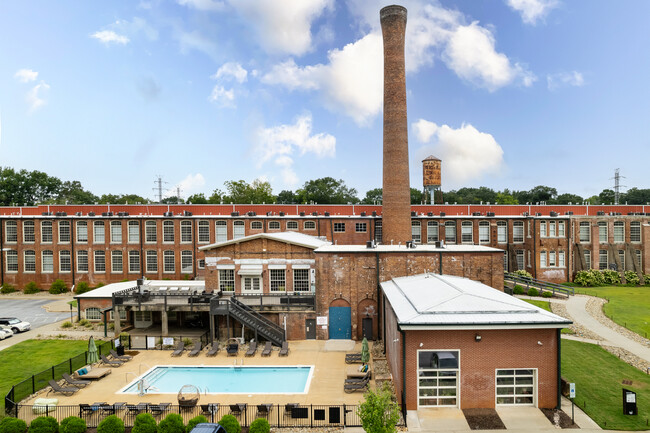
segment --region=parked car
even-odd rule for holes
[[[227,433],[224,427],[217,423],[199,423],[192,429],[190,433]]]
[[[6,328],[2,326],[0,326],[0,340],[3,340],[9,337],[13,336],[13,332],[10,328]]]
[[[22,321],[16,318],[8,318],[0,318],[0,325],[4,325],[10,328],[14,333],[23,332],[30,330],[31,326],[29,322]]]

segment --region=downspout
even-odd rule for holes
[[[402,386],[401,395],[402,411],[403,417],[406,421],[406,411],[407,413],[406,404],[406,397],[405,393],[406,387],[406,349],[405,336],[405,332],[400,328],[399,330],[401,335],[402,345]]]
[[[332,219],[329,220],[330,224],[331,240],[332,244],[334,244],[333,224]]]
[[[536,223],[536,219],[537,218],[533,219],[533,258],[534,256],[533,262],[534,278],[538,278],[537,271],[537,265],[536,244],[536,234],[537,230]],[[524,268],[525,270],[525,265]]]
[[[193,241],[193,254],[192,269],[193,279],[196,280],[197,276],[196,263],[198,258],[197,257],[197,252],[196,241],[198,234],[198,221],[196,218],[195,221],[194,227],[195,229],[192,237]]]
[[[557,328],[556,332],[557,348],[557,403],[556,408],[561,409],[562,400],[561,399],[562,396],[561,391],[561,381],[562,383],[561,374],[561,329]]]
[[[0,287],[4,285],[4,252],[3,241],[4,237],[3,230],[4,224],[6,224],[6,222],[2,222],[1,224],[0,222]]]
[[[71,267],[72,285],[74,288],[75,284],[75,280],[76,276],[75,271],[76,267],[75,258],[75,254],[76,232],[76,225],[73,219],[70,220],[71,228],[70,232],[71,234],[71,243],[70,241],[71,249]]]
[[[381,298],[381,291],[379,277],[379,255],[376,251],[376,268],[377,290],[377,314],[378,336],[383,334],[382,333],[385,328],[382,326],[380,330],[380,325],[383,319],[383,315],[379,306],[379,302]],[[385,340],[384,342],[384,354],[385,352]]]
[[[142,218],[139,219],[140,239],[140,255],[139,253],[140,276],[143,276],[145,274],[144,263],[144,257],[145,253],[143,247],[144,238],[147,234],[142,230],[143,226],[142,222],[143,222]]]
[[[443,258],[442,251],[440,251],[439,254],[439,275],[443,275]]]

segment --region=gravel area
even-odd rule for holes
[[[580,337],[593,340],[597,340],[602,341],[602,337],[592,332],[587,328],[575,322],[575,320],[571,317],[567,311],[566,306],[564,302],[550,302],[550,306],[553,313],[570,320],[574,322],[569,328],[574,336]]]

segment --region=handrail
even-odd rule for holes
[[[504,280],[508,280],[517,283],[521,283],[526,285],[526,287],[534,286],[538,288],[542,291],[545,290],[550,291],[554,294],[557,292],[567,296],[574,295],[576,290],[572,287],[569,287],[554,283],[539,280],[534,278],[526,277],[511,273],[505,273],[504,276]]]
[[[234,298],[231,298],[230,303],[234,305],[236,309],[238,308],[253,316],[254,318],[263,323],[278,333],[284,334],[284,330],[280,327],[251,308],[250,307]]]

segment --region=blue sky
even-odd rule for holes
[[[129,0],[105,2],[26,0],[0,2],[0,165],[43,171],[65,180],[78,180],[93,193],[133,193],[154,199],[154,179],[160,174],[170,190],[180,185],[182,197],[221,188],[226,180],[269,180],[275,193],[300,187],[305,181],[326,176],[343,179],[363,197],[367,190],[381,186],[383,62],[378,9],[392,2],[357,0]],[[620,167],[624,185],[650,188],[646,174],[650,123],[650,57],[648,53],[650,1],[545,0],[427,1],[412,0],[400,3],[408,8],[406,54],[411,187],[422,188],[421,159],[432,153],[443,160],[443,190],[477,186],[523,190],[542,184],[587,197],[613,185],[614,170]]]

